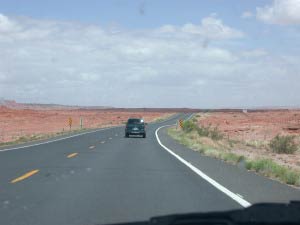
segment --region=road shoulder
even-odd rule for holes
[[[300,200],[300,190],[280,183],[277,181],[266,178],[256,174],[256,173],[248,171],[242,166],[231,165],[220,160],[205,156],[182,145],[170,137],[167,133],[167,129],[166,127],[159,130],[158,134],[161,142],[175,153],[184,159],[216,181],[238,195],[241,196],[248,201],[252,203],[265,202],[288,202],[291,200]]]

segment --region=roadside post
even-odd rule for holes
[[[72,118],[70,116],[68,121],[69,125],[71,131],[72,125]]]
[[[83,126],[83,121],[81,116],[80,118],[80,127],[82,130]]]

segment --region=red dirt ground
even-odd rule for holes
[[[238,144],[231,150],[237,154],[243,155],[251,159],[262,158],[269,158],[286,167],[300,170],[300,151],[298,151],[293,154],[277,154],[271,151],[268,147],[270,140],[277,135],[295,135],[296,137],[295,141],[299,144],[300,142],[300,110],[271,110],[273,111],[250,112],[246,113],[240,112],[221,112],[203,113],[197,118],[199,124],[206,126],[210,124],[213,127],[218,126],[218,129],[230,139],[238,140],[245,144]]]
[[[214,126],[218,126],[219,130],[224,133],[232,139],[237,139],[247,141],[268,141],[278,134],[283,135],[300,135],[300,110],[271,110],[273,111],[251,112],[246,113],[240,112],[216,112],[210,113],[206,116],[199,118],[199,123],[206,126],[210,124],[214,127]]]
[[[130,117],[142,117],[147,122],[153,121],[158,118],[170,116],[173,113],[163,112],[148,112],[125,110],[121,111],[115,110],[89,110],[85,109],[83,110],[79,109],[71,110],[43,110],[21,109],[11,109],[6,107],[0,106],[0,143],[12,141],[16,140],[21,137],[25,136],[47,134],[55,133],[69,130],[68,120],[71,116],[73,122],[72,126],[72,130],[79,129],[80,127],[80,116],[83,120],[83,128],[98,128],[121,124],[126,121]]]

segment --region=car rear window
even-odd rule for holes
[[[138,124],[143,123],[143,120],[139,119],[128,119],[128,124]]]

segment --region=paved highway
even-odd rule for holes
[[[64,225],[84,225],[103,224],[144,220],[154,216],[177,213],[217,211],[242,208],[257,202],[300,200],[300,191],[296,189],[262,177],[247,171],[241,166],[232,166],[215,159],[208,158],[190,150],[170,139],[166,134],[166,128],[161,126],[175,123],[177,118],[189,118],[188,114],[182,114],[164,122],[148,125],[147,139],[139,138],[124,138],[124,127],[118,127],[95,131],[90,133],[60,140],[52,140],[44,144],[40,143],[31,146],[0,150],[0,224],[11,225],[51,225],[55,224]]]

